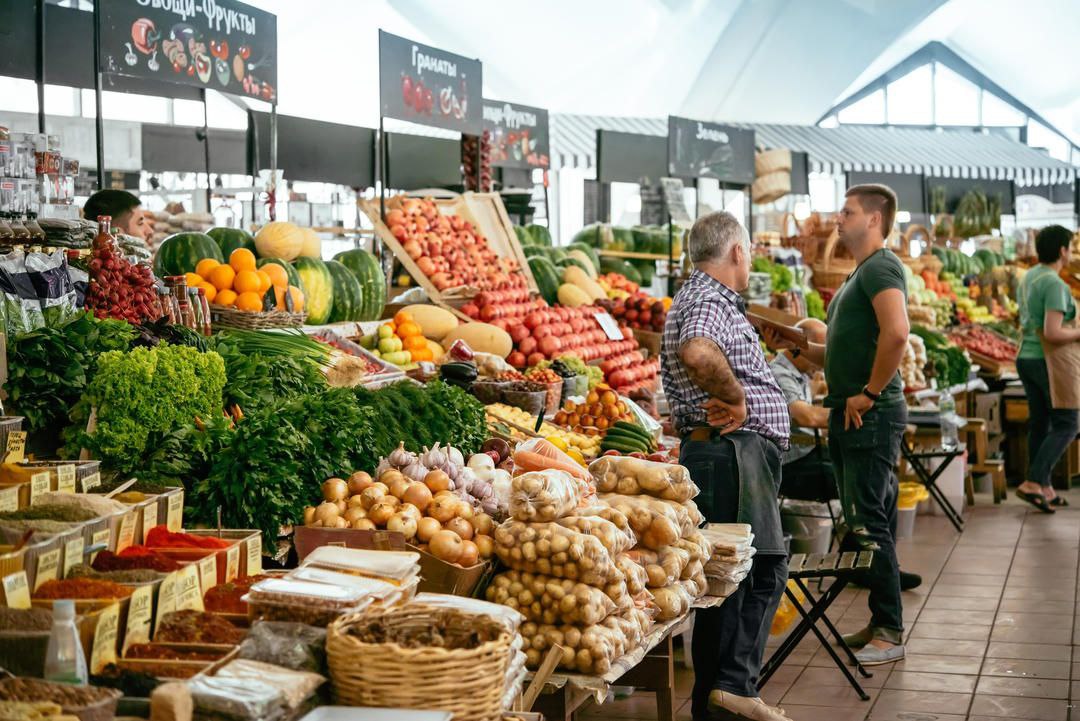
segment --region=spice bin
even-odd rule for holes
[[[248,568],[248,553],[249,543],[261,543],[261,532],[253,529],[218,530],[208,529],[184,530],[189,535],[218,538],[228,542],[230,546],[220,549],[150,546],[156,551],[172,558],[183,565],[197,562],[209,556],[216,554],[218,584],[226,583],[236,578],[251,575]]]
[[[52,682],[29,678],[8,678],[0,681],[0,700],[22,701],[26,702],[45,701],[56,703],[60,705],[64,714],[77,716],[81,721],[108,721],[114,718],[118,701],[122,694],[119,690],[93,686],[79,686]]]

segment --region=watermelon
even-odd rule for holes
[[[209,235],[193,232],[182,232],[170,236],[164,239],[158,249],[153,261],[153,272],[159,278],[181,275],[194,271],[199,261],[206,258],[212,258],[220,262],[225,260],[217,243]]]
[[[647,287],[651,285],[655,274],[655,267],[656,263],[652,260],[638,259],[630,262],[639,273],[641,278],[640,285]]]
[[[597,248],[602,247],[610,243],[612,238],[612,231],[610,226],[596,223],[586,226],[573,237],[571,245],[580,243],[592,247]]]
[[[283,267],[288,277],[288,281],[289,285],[294,286],[304,292],[302,281],[294,266],[280,258],[259,258],[256,263],[258,269],[269,263],[273,263]]]
[[[256,250],[253,236],[244,229],[224,227],[215,227],[207,231],[207,235],[214,239],[221,251],[224,258],[228,259],[233,250],[243,247],[255,254]]]
[[[363,298],[363,304],[360,320],[367,321],[378,320],[382,315],[386,302],[387,286],[386,279],[378,260],[370,253],[360,248],[342,252],[334,256],[334,260],[339,262],[352,272],[360,285]]]
[[[598,270],[600,265],[599,255],[595,248],[585,243],[581,243],[576,242],[566,246],[566,251],[578,250],[584,253],[590,260],[594,268]]]
[[[332,311],[334,298],[334,288],[333,279],[326,265],[322,260],[308,257],[299,257],[293,263],[303,284],[308,323],[314,325],[325,324],[329,319]]]
[[[632,231],[628,228],[614,226],[610,229],[612,238],[610,242],[601,247],[611,250],[630,252],[635,251],[635,243]]]
[[[549,229],[545,226],[533,223],[525,227],[525,229],[531,237],[534,244],[548,247],[552,247],[552,238]]]
[[[555,304],[557,300],[557,294],[561,275],[552,262],[547,257],[533,257],[528,260],[529,266],[542,296],[549,304]]]
[[[548,257],[547,249],[542,247],[530,245],[524,245],[522,249],[526,258],[537,257]]]
[[[641,284],[641,275],[635,267],[623,259],[606,256],[601,259],[600,270],[603,273],[617,273],[623,275],[630,281],[634,283]]]
[[[547,256],[551,261],[557,265],[560,261],[568,257],[565,249],[561,248],[546,248],[547,252]]]
[[[358,280],[348,268],[339,261],[331,260],[325,262],[333,281],[333,303],[329,322],[359,321],[364,311],[364,298],[363,291]]]
[[[565,268],[569,266],[575,266],[580,268],[587,273],[589,273],[591,269],[582,260],[572,257],[565,257],[556,262],[556,266],[560,268]]]
[[[530,233],[525,227],[514,225],[513,228],[518,241],[523,247],[525,247],[533,245],[533,239]]]

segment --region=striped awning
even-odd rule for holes
[[[785,148],[808,153],[811,171],[839,174],[848,171],[923,174],[936,177],[1011,180],[1022,186],[1073,182],[1079,169],[1003,135],[962,130],[935,130],[889,126],[843,126],[832,128],[809,126],[732,123],[736,127],[754,129],[758,146],[764,148]],[[630,118],[560,114],[552,113],[551,118],[551,150],[553,167],[592,167],[595,163],[595,130],[602,129],[656,135],[667,135],[667,118]]]

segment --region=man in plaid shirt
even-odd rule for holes
[[[695,501],[710,522],[738,522],[751,524],[757,551],[751,572],[721,607],[697,610],[692,647],[695,681],[691,699],[692,719],[750,719],[754,721],[783,721],[787,716],[760,700],[757,683],[769,630],[787,580],[787,559],[777,504],[782,451],[788,447],[790,423],[785,398],[765,359],[757,334],[745,315],[745,305],[738,292],[748,287],[750,267],[750,242],[745,230],[731,213],[717,212],[699,218],[691,230],[687,249],[695,268],[675,298],[667,316],[661,352],[663,385],[675,430],[682,437],[680,459],[702,491]]]

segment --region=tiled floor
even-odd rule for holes
[[[1073,698],[1080,700],[1080,619],[1077,615],[1077,570],[1080,547],[1080,493],[1073,493],[1073,507],[1048,516],[1031,511],[1013,497],[998,507],[978,495],[976,506],[967,508],[965,533],[957,534],[942,516],[918,516],[914,538],[899,542],[901,567],[924,576],[923,587],[904,594],[904,616],[907,629],[907,659],[891,666],[877,667],[864,685],[872,700],[861,701],[814,638],[806,639],[762,691],[766,702],[780,705],[794,721],[1000,721],[1068,721]],[[578,715],[583,719],[656,719],[654,696],[640,692],[630,697],[587,708]],[[834,604],[829,615],[843,633],[859,629],[869,620],[865,591],[848,588]],[[691,719],[688,697],[693,680],[692,670],[676,669],[677,720]]]

